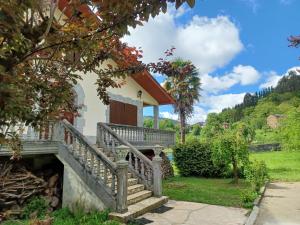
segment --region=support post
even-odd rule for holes
[[[153,108],[153,113],[154,119],[153,128],[155,129],[159,129],[159,107],[158,105],[154,105]]]
[[[117,167],[117,212],[122,213],[126,212],[128,211],[127,198],[127,190],[128,170],[128,161],[126,161],[126,155],[127,157],[129,147],[122,145],[116,148],[117,158],[117,163],[116,161]]]
[[[153,193],[155,197],[161,197],[162,195],[162,171],[161,169],[162,159],[160,156],[161,150],[162,152],[163,147],[159,145],[156,145],[154,148],[155,157],[152,159],[153,167]]]

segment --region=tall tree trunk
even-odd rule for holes
[[[184,112],[180,112],[179,117],[180,115],[180,131],[181,139],[181,143],[185,143],[185,127],[186,123],[185,120],[185,116]]]

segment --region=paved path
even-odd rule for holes
[[[256,225],[300,225],[300,182],[296,183],[270,183],[267,188],[266,192],[261,204],[260,209],[259,215],[256,222]]]
[[[188,202],[180,201],[176,201],[170,200],[167,204],[152,212],[148,213],[137,219],[137,222],[141,224],[154,225],[243,225],[246,219],[247,210],[238,208],[227,207],[219,206]]]

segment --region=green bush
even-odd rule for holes
[[[24,210],[22,216],[23,218],[28,219],[32,213],[36,213],[37,218],[41,218],[45,216],[47,211],[48,205],[45,199],[41,197],[32,197],[29,202],[25,205]]]
[[[254,201],[258,195],[256,192],[250,191],[246,191],[241,193],[241,198],[243,205],[243,207],[247,208],[251,208],[253,207],[253,203]]]
[[[245,173],[246,180],[250,182],[252,187],[255,192],[259,193],[260,188],[262,187],[269,178],[268,174],[267,169],[266,163],[264,161],[260,161],[254,160],[254,161],[249,163],[245,168],[244,174]]]
[[[183,176],[191,176],[214,177],[218,177],[222,176],[226,169],[225,167],[221,165],[217,167],[213,164],[212,157],[212,153],[210,147],[210,145],[202,143],[198,140],[192,140],[182,144],[177,144],[174,148],[174,160],[179,172]]]

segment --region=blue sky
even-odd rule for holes
[[[185,6],[176,11],[173,5],[169,7],[168,12],[150,20],[141,27],[131,30],[131,35],[123,39],[130,45],[141,47],[144,51],[144,62],[150,62],[157,61],[164,51],[172,46],[176,48],[175,56],[190,60],[197,66],[202,83],[201,99],[194,107],[195,112],[189,122],[192,123],[205,120],[207,114],[211,112],[220,112],[222,108],[229,107],[241,102],[246,92],[254,92],[264,87],[276,85],[281,76],[289,70],[299,65],[300,50],[289,48],[287,38],[291,35],[300,35],[299,25],[300,17],[300,0],[198,0],[195,7],[191,9]],[[171,106],[161,106],[160,111],[160,116],[176,119],[178,115],[174,114]],[[144,115],[152,115],[152,108],[145,108]],[[162,84],[164,77],[155,74],[156,79]]]

